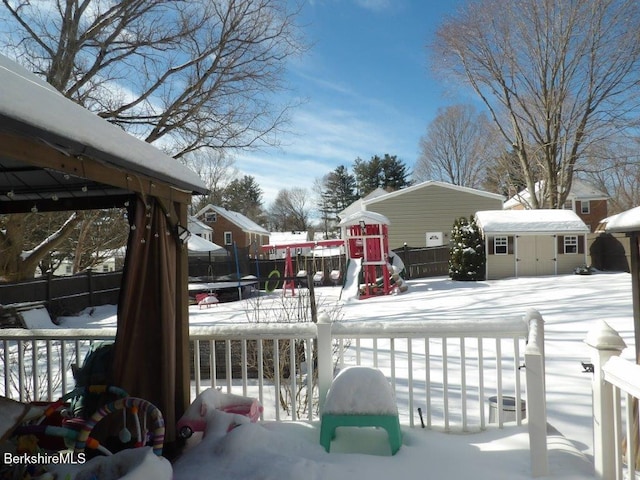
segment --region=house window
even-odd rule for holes
[[[103,272],[109,272],[109,266],[106,264],[105,263],[102,267]]]
[[[205,216],[205,222],[210,223],[215,223],[217,220],[217,213],[215,212],[206,212],[204,218]]]
[[[581,213],[584,214],[590,214],[590,201],[582,201],[581,204]]]
[[[508,253],[508,238],[505,236],[496,236],[494,239],[494,254],[499,255],[507,255]]]
[[[224,241],[225,245],[232,245],[233,242],[232,237],[232,232],[224,232]]]
[[[565,236],[564,239],[564,253],[567,254],[574,254],[578,253],[578,237],[576,236]]]
[[[67,274],[71,274],[72,272],[72,266],[70,265],[66,265],[65,268],[65,273]]]

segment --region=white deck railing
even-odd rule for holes
[[[619,356],[626,346],[622,338],[605,321],[600,321],[588,334],[585,342],[592,348],[593,376],[592,380],[594,435],[594,466],[598,478],[622,480],[624,478],[636,478],[635,471],[639,468],[636,463],[638,456],[638,399],[640,399],[640,365]]]
[[[503,400],[510,396],[518,407],[526,396],[520,373],[526,372],[526,395],[530,399],[527,411],[529,430],[539,431],[532,439],[532,451],[541,452],[546,463],[546,410],[538,408],[544,404],[544,357],[542,319],[536,311],[529,311],[525,317],[502,319],[466,319],[459,322],[431,320],[420,322],[378,322],[294,323],[268,323],[190,327],[190,337],[193,351],[192,392],[194,396],[205,388],[214,387],[232,393],[258,398],[265,408],[264,419],[316,419],[322,406],[318,400],[326,394],[336,369],[354,365],[372,366],[381,370],[389,380],[394,390],[402,424],[446,431],[472,431],[485,429],[491,416],[500,428],[507,420]],[[74,387],[70,364],[81,363],[92,342],[115,339],[115,329],[62,331],[58,329],[46,330],[0,329],[2,368],[0,374],[2,395],[24,401],[53,401]],[[517,425],[522,423],[524,412],[515,407],[514,420]]]

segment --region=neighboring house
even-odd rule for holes
[[[192,235],[196,235],[208,241],[213,242],[213,228],[208,225],[194,216],[188,216],[188,230]]]
[[[477,211],[476,220],[485,241],[486,265],[486,279],[496,279],[514,277],[569,274],[577,268],[587,264],[586,236],[589,232],[589,228],[574,211],[553,209],[538,209],[534,210],[507,210]]]
[[[187,241],[188,255],[192,257],[206,256],[211,260],[212,257],[227,257],[229,253],[225,248],[213,242],[213,229],[193,216],[188,216],[188,229],[191,235]]]
[[[608,195],[584,180],[573,179],[571,190],[563,207],[565,209],[574,211],[589,227],[591,232],[594,232],[601,221],[608,216]],[[524,189],[505,202],[504,209],[511,210],[531,209],[531,196],[528,189]],[[544,182],[537,182],[535,188],[537,197],[540,198]],[[550,206],[542,204],[542,209]]]
[[[500,195],[438,181],[427,181],[416,185],[396,191],[362,199],[343,210],[339,215],[343,219],[358,210],[372,211],[384,215],[390,222],[388,238],[390,249],[398,249],[404,246],[415,247],[448,245],[452,228],[456,219],[462,217],[468,218],[480,210],[502,209],[504,198]],[[361,208],[355,210],[356,205]]]
[[[196,213],[195,217],[206,225],[212,228],[212,236],[211,241],[230,250],[235,243],[239,247],[243,248],[250,247],[253,249],[269,243],[269,232],[265,229],[239,212],[235,212],[227,209],[209,204]]]
[[[116,270],[117,262],[116,257],[112,256],[107,258],[101,263],[90,268],[93,272],[102,273],[114,272]],[[73,275],[73,259],[63,259],[56,269],[52,272],[54,276],[68,276]],[[35,276],[42,275],[42,274],[38,268]],[[120,264],[122,264],[121,260]]]
[[[284,258],[286,254],[286,246],[288,246],[291,250],[291,255],[306,255],[311,251],[311,247],[307,246],[297,246],[296,244],[309,243],[309,234],[305,231],[292,231],[290,232],[270,232],[269,237],[269,244],[276,246],[285,246],[285,247],[273,249],[268,253],[269,259]]]

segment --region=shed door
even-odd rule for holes
[[[517,276],[530,276],[555,275],[555,247],[554,236],[517,236]]]

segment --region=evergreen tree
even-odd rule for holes
[[[262,190],[253,176],[245,175],[241,178],[232,180],[224,189],[222,193],[222,206],[227,209],[241,213],[259,224],[263,221],[264,212],[263,214]]]
[[[358,194],[363,197],[377,188],[382,188],[389,191],[394,191],[409,186],[410,182],[408,179],[409,173],[405,164],[394,155],[385,154],[382,158],[376,155],[368,161],[363,160],[359,158],[355,160],[353,169],[356,181]]]
[[[452,245],[450,249],[449,272],[450,279],[461,281],[471,281],[484,280],[485,276],[485,266],[486,260],[485,256],[484,243],[474,217],[472,215],[468,221],[466,217],[461,217],[454,222],[451,238],[452,238]]]

